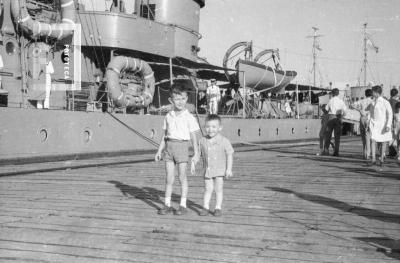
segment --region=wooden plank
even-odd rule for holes
[[[137,162],[129,156],[85,160],[74,163],[78,169],[54,170],[59,163],[40,164],[32,167],[15,165],[7,167],[8,171],[48,168],[48,172],[26,173],[22,176],[0,177],[0,261],[41,262],[275,262],[389,262],[396,261],[397,248],[390,248],[400,234],[399,220],[400,182],[397,177],[398,165],[390,160],[383,171],[364,167],[365,162],[361,159],[359,142],[348,141],[343,144],[343,153],[340,158],[317,157],[315,145],[282,146],[276,145],[259,149],[249,147],[235,154],[235,177],[225,182],[224,213],[222,218],[200,217],[195,213],[201,205],[203,181],[200,177],[189,177],[189,198],[194,210],[182,217],[156,215],[157,207],[162,205],[165,174],[162,163],[146,162]],[[175,194],[173,200],[179,203],[179,194]],[[176,183],[175,193],[179,193],[179,187]]]

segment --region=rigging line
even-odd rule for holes
[[[90,25],[92,33],[91,35],[92,35],[91,41],[92,41],[93,47],[95,50],[97,54],[97,52],[95,48],[96,46],[97,48],[96,39],[95,41],[95,36],[94,32],[95,32],[91,16],[93,15],[89,14],[88,17],[89,17],[90,23],[87,25]],[[101,51],[99,56],[103,59],[100,61],[97,57],[97,62],[100,63],[104,62],[103,63],[104,68],[106,68],[105,62],[104,59],[104,55]],[[86,20],[87,22],[87,19]]]
[[[99,62],[99,61],[95,47],[92,44],[91,46],[92,48],[94,52],[93,51],[96,60]],[[87,39],[86,34],[83,26],[82,28],[82,32],[84,36],[86,43],[89,44],[88,37]],[[80,19],[80,21],[82,21],[80,13],[78,11],[78,15]],[[87,18],[85,15],[85,19],[87,25],[88,23]]]
[[[370,65],[367,61],[367,65],[370,71],[371,76],[374,82],[377,83],[377,82],[374,75]]]
[[[197,108],[197,103],[195,103],[195,111],[196,119],[200,128],[200,129],[202,136],[205,136],[205,134],[203,130],[201,123],[200,125],[200,120]],[[195,98],[197,101],[198,89],[199,89],[198,84],[196,80],[196,78],[193,74],[189,74],[189,77],[192,78],[192,82],[196,83],[195,84],[196,90],[196,98]]]
[[[107,111],[106,112],[107,114],[111,116],[111,117],[122,125],[129,129],[129,130],[133,132],[137,135],[142,139],[151,144],[155,147],[158,148],[159,146],[159,144],[155,141],[152,139],[148,137],[142,133],[133,128],[124,122],[122,121],[113,114]]]
[[[96,16],[93,15],[95,14],[92,14],[94,17],[95,22],[98,36],[100,45],[100,49],[102,56],[103,60],[103,64],[105,67],[105,69],[107,65],[105,65],[105,62],[103,50],[101,39],[101,36],[99,30]],[[93,2],[94,4],[93,0],[91,0],[93,5]]]
[[[82,33],[86,43],[89,43],[88,39],[86,35],[86,30],[85,32],[84,27],[82,27]],[[93,46],[92,47],[94,50],[94,54],[97,60],[97,58],[96,52]],[[79,20],[82,21],[80,13],[78,11]],[[88,79],[90,79],[89,70],[88,70],[87,71]],[[87,63],[86,61],[86,68],[88,69]],[[92,72],[92,77],[93,75],[93,69],[91,70]],[[86,60],[86,55],[85,57],[85,62]]]

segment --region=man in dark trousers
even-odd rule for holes
[[[332,91],[332,97],[327,104],[325,109],[328,113],[328,120],[327,124],[325,141],[323,155],[329,155],[329,147],[332,136],[332,131],[334,132],[335,144],[333,156],[339,156],[340,137],[342,132],[342,120],[341,120],[344,115],[347,108],[343,100],[338,97],[339,91],[336,87]]]

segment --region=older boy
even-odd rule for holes
[[[192,141],[194,152],[193,161],[198,162],[198,146],[196,136],[196,134],[199,130],[199,126],[193,115],[186,109],[186,105],[188,98],[186,89],[181,85],[175,84],[171,87],[170,98],[169,99],[173,106],[173,110],[168,113],[164,120],[163,129],[165,133],[162,139],[158,150],[155,156],[155,161],[160,161],[164,152],[165,167],[166,169],[165,206],[157,212],[161,215],[169,214],[173,212],[173,208],[171,206],[171,198],[175,172],[175,165],[178,165],[178,171],[181,188],[181,199],[179,208],[174,214],[181,215],[187,213],[186,203],[188,190],[188,186],[186,174],[186,170],[189,157],[188,149],[190,141]]]

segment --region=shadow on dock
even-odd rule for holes
[[[289,189],[274,187],[266,187],[266,188],[276,192],[291,194],[293,194],[302,199],[315,203],[331,207],[346,212],[355,214],[369,219],[378,220],[383,222],[394,223],[400,224],[400,215],[387,213],[372,209],[362,207],[358,206],[354,206],[344,202],[334,199],[322,196],[317,195],[300,193]]]
[[[326,167],[338,168],[342,169],[347,172],[356,173],[363,175],[365,175],[380,178],[385,178],[397,180],[400,180],[400,176],[399,173],[384,171],[384,167],[382,171],[377,171],[376,169],[372,168],[366,168],[369,166],[366,166],[358,168],[342,167],[327,165],[323,165]]]
[[[112,184],[119,189],[124,196],[131,197],[138,199],[142,201],[151,207],[158,210],[162,207],[164,203],[161,199],[165,196],[165,192],[151,187],[143,187],[141,188],[125,184],[121,182],[112,180],[107,182]],[[197,213],[198,213],[203,206],[199,205],[188,199],[187,202],[187,208],[192,210]],[[176,194],[172,194],[171,200],[175,202],[179,202],[181,197],[181,196]]]
[[[362,241],[376,248],[376,251],[382,253],[386,256],[395,259],[399,259],[400,261],[400,240],[395,240],[390,238],[384,237],[356,237],[355,239]]]

